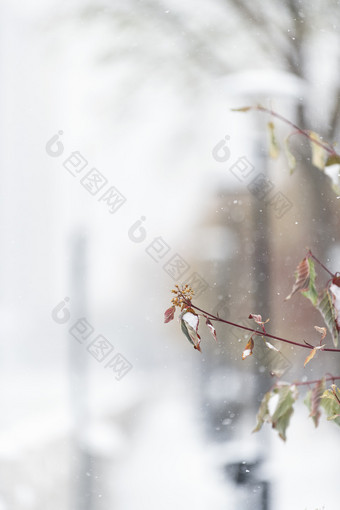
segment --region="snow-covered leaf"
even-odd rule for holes
[[[252,336],[247,343],[247,344],[242,354],[242,360],[246,359],[249,356],[253,354],[253,352],[254,342]]]
[[[295,385],[290,385],[284,384],[273,388],[272,390],[266,393],[261,403],[257,416],[257,423],[253,432],[259,431],[261,428],[264,422],[271,423],[272,427],[278,431],[280,437],[284,440],[286,440],[286,431],[289,424],[290,418],[293,413],[293,405],[297,399],[298,393]]]
[[[217,342],[216,331],[216,330],[210,320],[210,319],[207,318],[206,320],[206,324],[208,327],[212,335]]]
[[[335,192],[339,195],[340,195],[340,157],[338,154],[334,154],[329,156],[328,160],[326,162],[324,171],[331,180],[332,182],[332,187]]]
[[[185,310],[181,313],[179,318],[181,325],[182,331],[189,341],[197,350],[201,351],[200,346],[200,337],[198,333],[199,319],[198,315],[191,308]]]
[[[265,339],[265,344],[268,348],[277,352],[280,352],[279,349],[276,348],[276,347],[266,340]]]

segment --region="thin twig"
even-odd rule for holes
[[[308,252],[308,253],[326,272],[327,272],[333,279],[335,275],[322,263],[318,260],[312,252],[310,249]]]
[[[294,382],[293,381],[292,385],[300,386],[304,385],[308,385],[315,384],[322,381],[322,379],[324,379],[326,381],[331,381],[340,380],[340,376],[333,377],[333,376],[331,377],[326,377],[324,378],[313,380],[301,382],[302,381]]]
[[[260,105],[249,108],[251,109],[264,112],[269,114],[279,119],[294,128],[297,132],[301,134],[307,138],[313,143],[319,146],[331,155],[338,155],[334,148],[327,143],[322,142],[313,138],[309,131],[303,129],[281,115],[270,109],[268,109]]]
[[[192,308],[200,312],[211,320],[224,323],[256,334],[261,336],[266,337],[286,343],[300,347],[309,349],[310,350],[315,347],[306,344],[290,340],[274,335],[267,333],[261,332],[257,330],[223,319],[212,314],[198,307],[192,303],[184,300],[187,305]],[[340,349],[325,348],[321,351],[334,352],[339,352],[340,354]]]

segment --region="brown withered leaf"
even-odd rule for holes
[[[175,309],[176,309],[174,305],[173,306],[167,309],[164,314],[164,323],[167,323],[174,319]]]
[[[321,340],[322,340],[326,337],[327,333],[327,328],[325,327],[314,326],[315,330],[319,332],[322,336],[321,335]]]
[[[304,368],[309,362],[310,361],[312,360],[316,353],[316,349],[314,348],[310,351],[309,355],[306,358],[304,362]]]
[[[295,279],[296,279],[291,292],[285,299],[285,301],[290,299],[296,292],[301,291],[308,291],[310,278],[310,267],[308,261],[308,257],[306,257],[298,264],[295,274]]]
[[[246,112],[252,109],[252,107],[250,106],[245,106],[247,107],[233,108],[232,107],[231,111],[240,112]]]
[[[306,358],[304,364],[304,368],[310,360],[314,358],[315,355],[318,350],[322,350],[325,346],[325,345],[326,344],[314,347]]]
[[[259,325],[260,325],[264,333],[266,332],[265,329],[264,325],[269,322],[270,319],[268,319],[265,321],[263,321],[262,316],[258,314],[250,314],[248,318],[251,319],[252,319]]]
[[[319,419],[321,415],[320,408],[319,410],[320,404],[320,400],[323,393],[325,389],[325,379],[323,378],[315,384],[312,391],[311,396],[311,401],[310,416],[313,420],[316,428],[318,425]]]
[[[336,273],[332,280],[332,283],[337,286],[340,287],[340,274],[338,273]]]
[[[242,356],[242,360],[246,359],[249,356],[253,354],[254,341],[252,337],[250,337],[249,341],[248,341],[246,346],[244,350],[243,351]]]

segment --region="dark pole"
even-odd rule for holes
[[[69,351],[70,391],[71,411],[73,418],[73,443],[75,475],[74,481],[73,506],[74,510],[89,510],[93,509],[92,498],[92,459],[87,451],[86,446],[82,441],[82,436],[89,423],[88,398],[88,372],[87,368],[88,356],[85,346],[81,344],[68,333]],[[87,242],[85,236],[78,231],[71,241],[71,269],[70,273],[71,289],[70,302],[72,325],[82,318],[88,320],[87,299],[87,277],[86,260]]]

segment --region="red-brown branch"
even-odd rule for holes
[[[333,279],[335,275],[319,260],[318,260],[312,252],[310,249],[308,252],[308,253],[326,272],[327,272]]]
[[[187,305],[192,308],[200,312],[211,320],[224,323],[256,334],[265,337],[269,338],[286,343],[311,350],[315,347],[302,343],[267,333],[261,332],[260,331],[229,321],[216,316],[198,307],[191,302],[184,300]],[[340,352],[340,349],[326,348],[326,347],[322,349],[322,351],[333,352]]]
[[[215,321],[220,322],[254,333],[261,336],[270,338],[279,341],[300,347],[310,349],[310,350],[314,348],[312,344],[298,342],[274,335],[268,333],[263,331],[261,332],[257,330],[223,319],[203,310],[190,302],[184,299],[185,303],[189,306],[199,311],[210,319]],[[315,256],[310,249],[308,253],[330,276],[334,277],[335,275],[323,264]],[[321,350],[329,352],[340,352],[340,349],[328,348],[325,347]],[[183,299],[185,297],[182,295]]]
[[[300,381],[291,383],[293,384],[291,385],[299,386],[306,385],[310,385],[318,383],[323,379],[326,381],[331,381],[340,380],[340,376],[332,377],[334,376],[328,376],[330,377],[320,378],[322,379],[311,380],[302,382]]]
[[[312,137],[309,131],[303,129],[281,115],[270,109],[264,107],[260,105],[252,107],[248,108],[259,111],[261,111],[270,114],[270,115],[279,119],[292,127],[299,133],[307,138],[313,143],[323,148],[327,152],[331,155],[338,155],[334,148],[327,143],[324,143]]]

